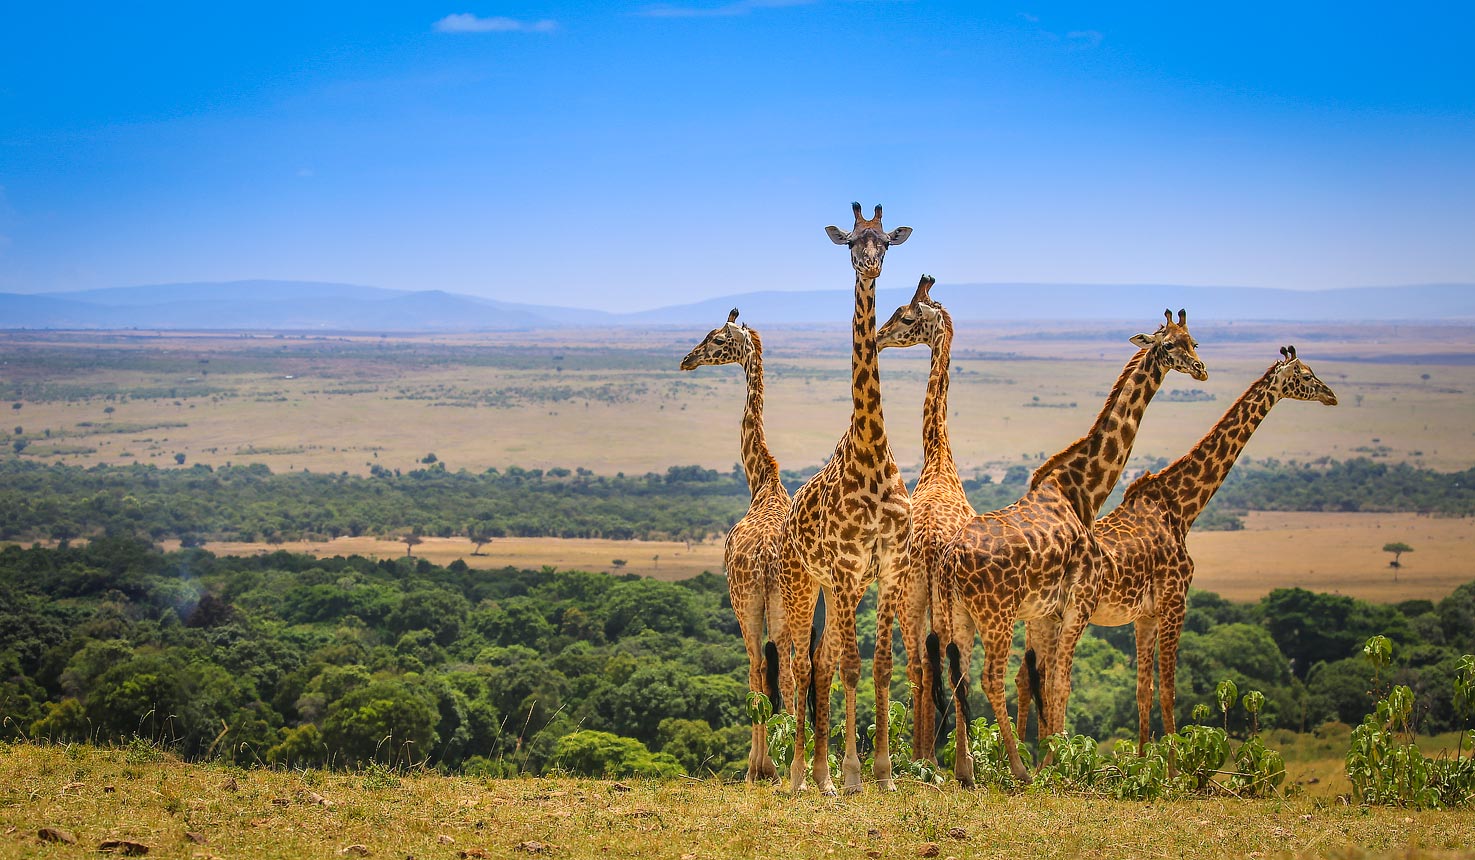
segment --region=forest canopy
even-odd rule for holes
[[[196,548],[164,553],[145,540],[113,536],[66,548],[0,549],[0,737],[122,743],[141,736],[192,759],[219,758],[242,763],[356,766],[372,761],[429,763],[445,770],[493,775],[558,768],[613,774],[732,773],[747,754],[746,660],[722,576],[706,574],[681,582],[548,569],[476,571],[459,562],[443,567],[413,559],[324,558],[280,552],[251,557],[220,557]],[[1419,729],[1434,732],[1458,726],[1449,693],[1459,655],[1475,652],[1475,581],[1438,602],[1422,600],[1387,606],[1297,589],[1278,589],[1256,604],[1237,604],[1194,591],[1180,651],[1177,716],[1184,725],[1196,704],[1213,702],[1215,684],[1225,678],[1267,694],[1264,726],[1308,730],[1326,721],[1357,722],[1367,711],[1368,672],[1359,651],[1367,636],[1386,633],[1399,647],[1395,680],[1415,690]],[[1071,730],[1099,737],[1136,737],[1134,641],[1129,627],[1091,629],[1078,650]],[[861,653],[868,658],[874,647],[875,607],[868,597],[860,614]],[[860,696],[862,726],[873,722],[868,672]],[[895,672],[893,697],[910,702],[904,671]]]

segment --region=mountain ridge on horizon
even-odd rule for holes
[[[628,313],[510,302],[436,289],[403,290],[342,283],[261,279],[221,282],[188,282],[43,293],[0,293],[0,329],[89,329],[431,331],[519,330],[594,325],[710,327],[720,322],[734,305],[756,326],[810,325],[847,320],[851,307],[851,290],[751,291]],[[1320,290],[1222,286],[986,283],[937,283],[932,292],[958,321],[1098,320],[1138,318],[1145,309],[1186,307],[1193,319],[1268,322],[1444,321],[1475,320],[1475,284],[1455,283],[1333,288]],[[911,297],[912,287],[887,287],[878,290],[878,313],[882,316]]]

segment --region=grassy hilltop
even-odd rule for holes
[[[345,856],[440,858],[545,856],[562,857],[996,857],[1295,856],[1440,858],[1466,856],[1475,839],[1475,810],[1430,812],[1348,806],[1319,799],[1249,801],[1223,798],[1141,803],[1077,796],[1009,795],[930,788],[906,780],[894,796],[868,791],[850,798],[789,797],[770,787],[751,788],[709,780],[611,782],[579,779],[486,780],[373,770],[351,773],[250,769],[181,763],[145,745],[112,749],[17,744],[0,746],[0,858],[96,856],[102,842],[116,839],[148,846],[150,858],[314,858]],[[43,843],[36,834],[44,827],[68,832],[77,843]]]

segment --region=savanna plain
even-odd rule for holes
[[[974,792],[904,780],[898,793],[823,799],[704,778],[607,780],[444,776],[428,771],[339,770],[187,763],[152,745],[0,744],[0,857],[94,855],[104,841],[126,854],[136,844],[161,857],[594,857],[1235,856],[1472,857],[1475,811],[1424,811],[1346,802],[1345,745],[1285,732],[1287,792],[1269,800],[1222,796],[1139,802],[1073,794]],[[362,475],[442,464],[449,470],[584,470],[595,475],[645,475],[688,464],[730,473],[736,461],[744,378],[732,366],[680,373],[676,363],[705,331],[665,328],[416,336],[333,333],[0,332],[0,383],[11,406],[12,439],[0,458],[72,466],[147,464],[166,470],[261,463],[272,471]],[[1208,323],[1193,328],[1211,378],[1170,377],[1144,420],[1127,476],[1187,451],[1288,342],[1338,394],[1340,406],[1282,403],[1249,442],[1244,461],[1300,463],[1361,458],[1451,472],[1475,465],[1475,328],[1459,325],[1300,326]],[[1195,532],[1196,586],[1242,602],[1293,586],[1381,603],[1441,598],[1475,577],[1475,519],[1421,512],[1248,511],[1241,529]],[[1149,313],[1140,327],[1114,322],[1069,327],[960,324],[953,352],[950,431],[961,474],[1001,481],[1014,467],[1032,467],[1085,432],[1132,347],[1126,339],[1157,324]],[[502,536],[480,546],[461,536],[427,536],[412,548],[386,535],[205,544],[217,556],[288,551],[323,556],[416,557],[481,570],[549,568],[636,574],[672,581],[721,570],[721,536],[645,541]],[[844,426],[850,409],[848,333],[844,328],[765,329],[768,440],[783,469],[801,470],[822,464]],[[921,464],[920,412],[929,359],[921,348],[882,353],[883,392],[889,439],[909,480]],[[1414,547],[1395,570],[1382,548],[1395,541]],[[1426,745],[1426,752],[1457,746],[1451,733]],[[76,840],[42,840],[43,827]]]
[[[744,380],[732,366],[681,373],[675,365],[704,332],[665,328],[406,336],[308,333],[0,332],[0,378],[13,400],[14,437],[30,440],[20,457],[44,463],[178,466],[262,463],[273,471],[366,474],[373,468],[412,471],[431,454],[448,469],[585,469],[597,475],[639,475],[687,464],[728,472],[735,467]],[[1283,403],[1251,440],[1241,459],[1292,462],[1357,458],[1458,472],[1475,461],[1475,329],[1457,325],[1300,326],[1204,323],[1194,327],[1211,378],[1203,383],[1171,375],[1143,423],[1126,477],[1185,452],[1289,342],[1341,398],[1339,407]],[[1474,574],[1475,520],[1402,513],[1250,513],[1240,531],[1194,532],[1195,585],[1237,600],[1254,599],[1275,587],[1296,586],[1383,601],[1441,597]],[[950,433],[961,475],[1002,478],[1011,466],[1032,467],[1085,432],[1131,349],[1127,323],[993,327],[960,323],[954,349]],[[821,465],[849,419],[847,331],[816,327],[765,331],[768,441],[783,469],[800,470]],[[443,564],[459,558],[480,569],[544,564],[588,570],[624,570],[671,580],[720,569],[721,541],[613,541],[510,537],[479,549],[463,539],[430,537],[417,553]],[[904,474],[913,479],[921,461],[920,411],[929,363],[925,348],[883,351],[882,367],[888,435]],[[361,536],[325,541],[206,544],[220,554],[276,550],[392,556],[404,549],[394,541]],[[1380,547],[1399,540],[1417,548],[1393,577]]]

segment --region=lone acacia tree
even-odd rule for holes
[[[1391,542],[1384,544],[1382,551],[1394,554],[1394,558],[1388,565],[1396,570],[1402,567],[1400,559],[1402,554],[1414,552],[1414,548],[1403,542]],[[1394,581],[1397,581],[1395,572]]]
[[[481,555],[483,547],[493,541],[493,535],[489,526],[478,522],[473,522],[467,526],[467,536],[474,545],[473,556]]]

